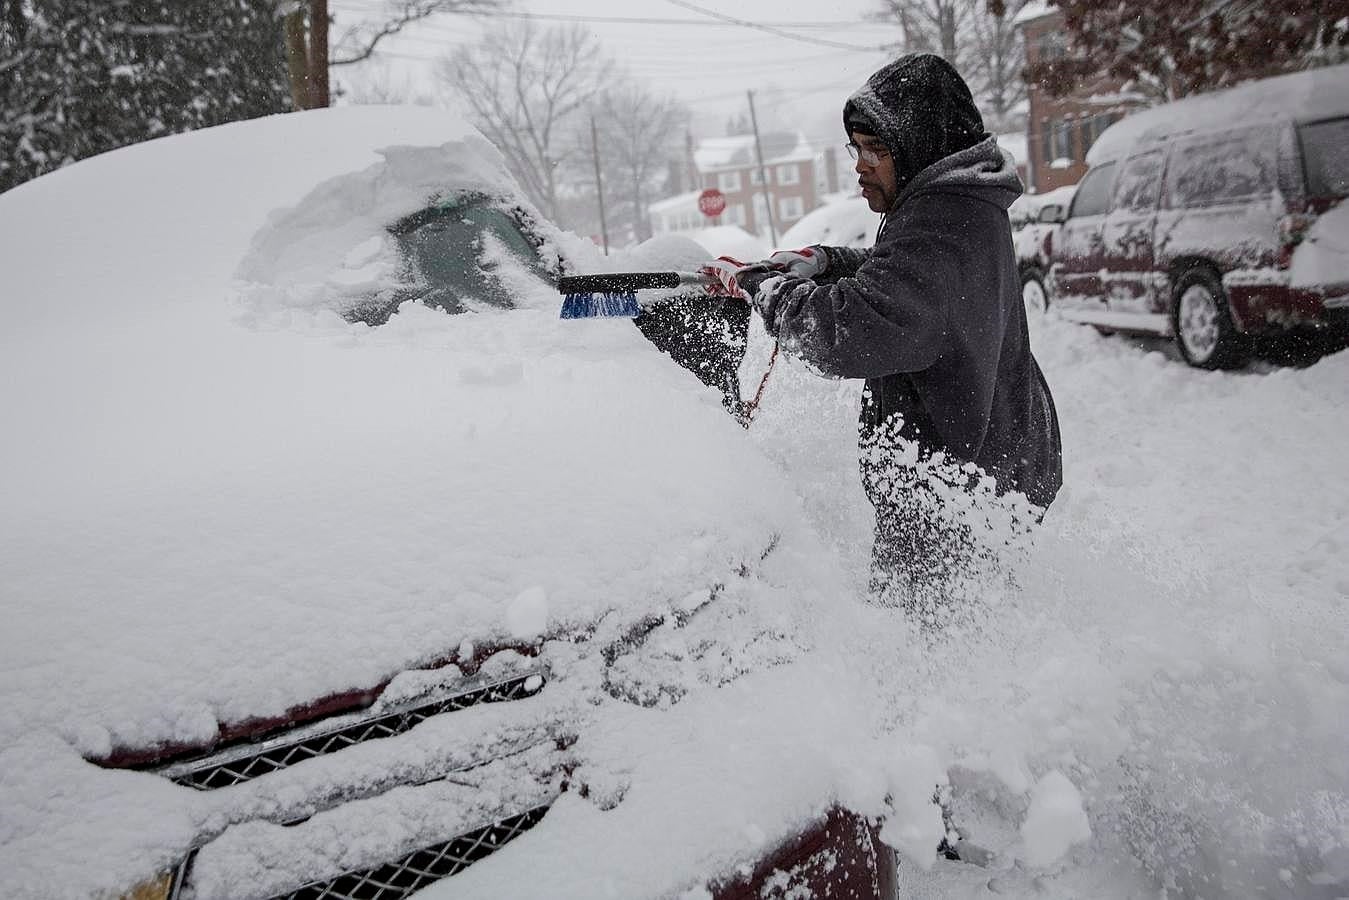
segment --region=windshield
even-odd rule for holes
[[[1303,125],[1299,129],[1303,151],[1308,194],[1314,197],[1349,197],[1349,117]]]
[[[418,286],[414,293],[416,298],[451,313],[464,312],[476,301],[508,310],[516,305],[495,271],[503,261],[503,252],[513,256],[529,270],[543,276],[544,268],[534,247],[506,212],[477,197],[467,197],[428,208],[403,220],[390,229],[399,241],[405,259]]]
[[[1081,182],[1075,195],[1069,216],[1075,218],[1103,214],[1108,209],[1112,179],[1116,163],[1111,162],[1090,171]]]

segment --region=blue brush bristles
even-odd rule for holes
[[[590,293],[565,295],[559,318],[568,319],[599,317],[620,317],[635,318],[641,313],[635,292],[609,292],[596,294]]]

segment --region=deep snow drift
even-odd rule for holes
[[[428,110],[337,110],[197,133],[90,160],[2,198],[6,292],[0,416],[9,437],[0,453],[0,691],[0,884],[6,897],[62,897],[120,888],[175,859],[197,834],[221,835],[201,861],[201,897],[392,853],[396,841],[469,825],[477,792],[400,787],[288,829],[250,820],[304,796],[475,757],[464,727],[489,743],[513,730],[577,729],[578,783],[518,843],[423,893],[435,897],[569,897],[698,895],[700,879],[751,860],[835,801],[887,819],[882,836],[901,851],[905,895],[1059,897],[1251,896],[1333,898],[1349,893],[1349,664],[1349,498],[1340,451],[1349,437],[1349,354],[1300,370],[1194,371],[1154,348],[1048,318],[1032,322],[1032,345],[1053,389],[1063,428],[1066,486],[1025,558],[970,602],[975,614],[934,641],[913,633],[898,613],[863,603],[871,521],[856,473],[855,420],[860,384],[827,381],[780,359],[752,429],[741,432],[695,379],[656,353],[627,322],[558,322],[553,292],[519,271],[520,310],[449,316],[413,304],[374,330],[336,317],[344,291],[388,276],[382,217],[450,176],[505,190],[472,134]],[[199,737],[232,715],[284,708],[299,696],[357,683],[477,632],[528,635],[552,624],[690,609],[716,577],[728,581],[718,604],[684,628],[666,627],[618,673],[636,688],[676,689],[650,709],[604,695],[586,645],[560,642],[545,652],[558,677],[537,699],[472,713],[212,796],[84,762],[120,741]],[[551,231],[548,248],[589,269],[686,264],[688,246],[654,244],[621,261]],[[941,821],[932,790],[951,784],[956,825],[995,855],[987,867],[934,860]],[[484,766],[479,790],[528,803],[527,788]],[[758,328],[741,377],[756,388],[770,349]]]

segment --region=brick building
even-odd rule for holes
[[[649,209],[654,233],[686,231],[713,225],[737,225],[754,234],[769,235],[767,204],[772,203],[773,225],[779,235],[819,204],[820,195],[838,190],[837,163],[829,158],[834,151],[815,152],[803,136],[795,133],[769,133],[761,136],[767,185],[762,184],[753,135],[739,135],[701,140],[689,153],[690,180],[696,189],[652,204]],[[726,197],[726,210],[716,218],[705,217],[696,208],[697,195],[708,187],[720,190]]]
[[[1098,76],[1085,82],[1069,95],[1057,99],[1035,83],[1028,84],[1029,114],[1027,122],[1028,185],[1038,194],[1077,182],[1086,171],[1085,157],[1088,149],[1108,126],[1133,111],[1147,105],[1144,95],[1123,91],[1120,81]],[[1065,53],[1067,44],[1061,12],[1043,2],[1030,2],[1015,17],[1014,25],[1022,29],[1028,65],[1051,60]]]

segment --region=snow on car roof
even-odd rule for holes
[[[1196,95],[1131,114],[1108,128],[1088,151],[1086,163],[1094,165],[1126,155],[1135,142],[1178,133],[1279,121],[1297,122],[1349,115],[1349,64],[1319,68],[1246,83],[1228,89]]]

